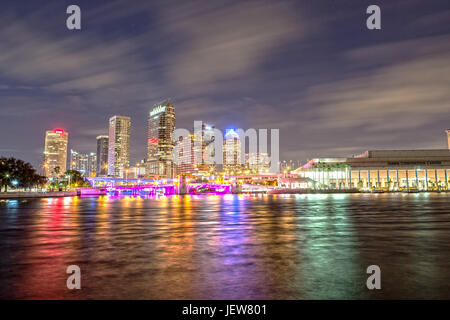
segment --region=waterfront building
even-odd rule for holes
[[[206,123],[202,123],[202,142],[203,142],[202,146],[203,162],[207,167],[207,171],[212,173],[216,171],[215,155],[216,153],[214,141],[215,141],[214,128],[213,124]]]
[[[124,169],[125,169],[129,166],[130,152],[130,140],[131,118],[126,116],[120,116],[116,115],[109,119],[109,127],[108,150],[108,175],[110,176],[123,178]]]
[[[97,174],[97,155],[95,152],[91,152],[89,155],[88,168],[88,175],[91,177],[95,177]]]
[[[97,160],[96,169],[96,176],[105,176],[107,175],[108,163],[108,140],[109,140],[108,136],[104,135],[101,135],[96,137],[97,143],[97,151],[96,156]]]
[[[245,164],[250,173],[263,174],[268,174],[270,168],[269,157],[267,153],[261,153],[257,152],[255,153],[249,153],[245,154]]]
[[[88,171],[89,173],[89,156],[88,154],[80,153],[76,151],[71,149],[70,152],[70,170],[74,170],[78,171],[85,176],[89,176]]]
[[[302,164],[303,163],[299,160],[281,160],[283,161],[279,161],[279,168],[280,172],[285,174],[296,168],[300,167]]]
[[[190,134],[189,136],[179,137],[179,139],[175,145],[174,152],[176,156],[176,161],[175,165],[177,174],[192,175],[204,175],[208,173],[209,169],[208,165],[204,162],[203,153],[206,149],[206,144],[201,135]]]
[[[133,166],[127,167],[129,168],[124,169],[124,173],[123,177],[126,179],[134,179],[145,178],[146,176],[146,162],[142,160]]]
[[[71,154],[70,158],[70,162],[69,166],[70,170],[75,170],[79,172],[86,177],[91,177],[96,175],[96,168],[97,164],[96,153],[88,153],[90,154],[81,153],[71,149],[70,154]]]
[[[172,154],[174,146],[172,139],[175,128],[175,114],[173,105],[169,99],[154,106],[149,114],[148,121],[148,134],[147,157],[147,167],[146,174],[155,175],[163,175],[169,178],[175,177],[175,167],[172,158]]]
[[[223,146],[223,169],[226,174],[236,174],[241,172],[243,163],[241,157],[241,142],[239,136],[234,129],[227,129],[225,134]]]
[[[68,133],[61,129],[55,129],[50,131],[46,131],[45,140],[44,154],[43,167],[43,175],[49,178],[54,178],[63,174],[66,170],[67,158]]]
[[[303,177],[307,177],[315,181],[315,187],[322,189],[336,189],[355,188],[361,190],[405,190],[410,191],[449,190],[450,158],[450,149],[433,149],[431,150],[371,150],[359,155],[348,158],[321,158],[313,159],[301,167],[291,172]]]

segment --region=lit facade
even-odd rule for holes
[[[96,175],[97,160],[96,153],[92,153],[88,154],[80,153],[71,149],[70,154],[71,154],[70,159],[70,165],[69,163],[70,170],[75,170],[79,172],[86,177],[91,177]]]
[[[270,166],[269,157],[267,153],[262,153],[256,152],[258,153],[249,153],[245,155],[245,163],[246,167],[251,173],[264,174],[265,174],[269,173]]]
[[[97,160],[96,169],[96,176],[106,176],[108,171],[108,144],[109,138],[105,135],[100,135],[102,136],[97,136],[97,151],[96,156]]]
[[[241,172],[242,168],[241,149],[241,142],[239,136],[234,129],[228,129],[226,132],[224,141],[223,146],[223,168],[225,173],[230,174],[235,174]]]
[[[61,129],[54,129],[56,130],[46,131],[44,152],[43,169],[43,175],[49,178],[54,178],[63,174],[66,170],[67,158],[68,133]],[[55,170],[55,168],[59,168],[59,173],[57,174],[58,169]]]
[[[314,180],[317,188],[334,188],[338,189],[349,188],[355,188],[361,190],[406,190],[410,191],[443,190],[449,190],[450,158],[450,149],[436,149],[434,150],[372,150],[350,158],[328,158],[314,159],[292,172],[304,177]]]
[[[202,123],[202,138],[203,146],[202,144],[203,163],[207,166],[206,170],[210,172],[214,172],[216,168],[215,157],[215,146],[214,142],[215,140],[214,129],[214,125],[206,123]]]
[[[175,115],[174,108],[169,98],[168,100],[154,106],[149,114],[148,121],[148,135],[147,158],[147,167],[146,174],[157,175],[163,175],[172,178],[175,174],[175,167],[172,159],[172,155],[174,144],[172,140],[175,127]]]
[[[202,175],[209,172],[209,166],[204,162],[203,153],[205,150],[206,143],[203,141],[201,136],[199,135],[190,134],[189,136],[181,137],[180,138],[175,145],[174,152],[177,160],[175,164],[177,174],[198,175]]]
[[[114,116],[109,119],[109,128],[108,151],[108,175],[110,176],[123,178],[124,169],[129,166],[130,158],[130,140],[131,118],[124,116]]]
[[[88,173],[90,177],[95,177],[97,174],[97,155],[95,152],[91,152],[89,155],[88,170],[89,173]]]
[[[83,174],[85,176],[90,176],[88,175],[89,167],[89,155],[87,154],[80,153],[71,149],[70,154],[70,170],[76,170]]]

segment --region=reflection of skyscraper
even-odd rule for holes
[[[131,121],[130,117],[122,116],[114,116],[109,119],[109,136],[108,159],[108,175],[110,176],[119,177],[123,178],[123,173],[125,168],[129,167],[130,145],[130,135]]]
[[[108,158],[108,136],[102,135],[97,137],[97,171],[96,175],[99,176],[106,176],[107,174]]]
[[[45,144],[44,154],[43,169],[43,175],[49,178],[64,174],[66,170],[67,155],[68,133],[61,129],[57,129],[50,131],[46,131]],[[58,173],[54,172],[58,170]]]
[[[225,172],[231,174],[235,174],[240,172],[242,167],[241,152],[241,144],[239,136],[234,129],[227,129],[223,146],[223,166]]]
[[[155,105],[149,114],[148,121],[148,138],[147,161],[147,167],[146,174],[166,175],[168,177],[174,177],[174,165],[172,159],[172,153],[174,145],[172,139],[175,126],[175,118],[174,107],[169,99],[159,104]]]
[[[447,129],[446,131],[447,135],[448,145],[448,149],[450,149],[450,129]]]

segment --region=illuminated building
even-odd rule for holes
[[[157,175],[163,175],[169,178],[174,177],[174,164],[172,158],[172,154],[174,146],[172,139],[175,128],[175,115],[174,108],[169,98],[168,100],[154,106],[149,114],[148,121],[148,136],[147,159],[147,167],[146,174]]]
[[[245,154],[245,164],[251,173],[264,174],[265,174],[269,173],[269,167],[270,169],[269,161],[269,157],[267,153],[262,153],[256,152],[258,153],[251,153]]]
[[[108,175],[111,176],[123,178],[124,169],[129,166],[130,148],[130,138],[131,118],[129,117],[116,115],[109,119],[109,127],[108,150]]]
[[[450,149],[450,129],[447,129],[446,132],[447,135],[448,149]]]
[[[43,169],[43,175],[49,178],[54,178],[58,176],[63,174],[66,170],[67,155],[68,133],[61,129],[57,129],[50,131],[46,131],[45,142],[44,154]],[[59,168],[59,173],[55,172],[55,167],[57,172]]]
[[[291,172],[314,180],[317,188],[336,189],[355,188],[361,190],[402,190],[409,191],[440,190],[449,190],[450,160],[450,149],[436,149],[434,150],[370,150],[360,155],[347,158],[328,158],[312,159],[306,164]]]
[[[180,137],[175,145],[174,152],[177,160],[175,164],[177,174],[188,174],[199,175],[204,174],[208,172],[208,167],[203,158],[202,153],[205,149],[206,144],[202,139],[200,135],[189,134],[191,135],[184,137]]]
[[[126,169],[125,170],[124,177],[127,179],[133,179],[144,178],[146,175],[145,161],[143,160],[139,162],[134,166],[131,166]]]
[[[95,152],[91,152],[89,155],[88,169],[89,175],[90,176],[96,176],[97,174],[97,156]]]
[[[80,153],[71,149],[70,154],[71,154],[70,161],[70,170],[76,170],[83,174],[85,176],[90,176],[88,175],[89,167],[89,158],[88,154],[86,154]]]
[[[215,147],[214,143],[215,139],[214,132],[214,126],[210,124],[206,123],[202,123],[202,137],[203,147],[202,151],[203,155],[203,161],[206,165],[209,172],[214,172],[216,164],[215,163]]]
[[[99,135],[101,136],[97,136],[97,152],[96,156],[97,160],[96,169],[96,176],[106,176],[107,174],[108,162],[108,136],[104,135]]]
[[[239,136],[234,129],[227,129],[224,139],[223,148],[223,168],[226,174],[235,174],[240,172],[242,168],[241,149],[241,144]]]
[[[80,153],[71,149],[70,154],[71,154],[70,161],[70,170],[74,170],[78,171],[86,177],[96,176],[96,168],[97,164],[96,153],[92,153],[88,154]]]

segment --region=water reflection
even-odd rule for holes
[[[450,195],[442,194],[374,194],[347,194],[329,195],[312,194],[308,195],[232,195],[158,196],[144,199],[140,197],[57,198],[0,202],[0,298],[51,298],[204,299],[326,299],[407,298],[449,298],[450,215],[447,205]],[[382,291],[367,291],[365,286],[367,265],[378,264],[382,271]],[[82,291],[66,290],[66,267],[72,264],[80,265],[82,272]]]

